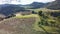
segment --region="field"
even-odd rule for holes
[[[34,34],[34,32],[32,28],[32,24],[36,23],[35,22],[35,18],[31,17],[32,18],[11,18],[7,19],[0,23],[0,34],[29,34],[33,33]]]
[[[60,10],[50,10],[50,9],[46,9],[46,8],[39,8],[39,9],[28,9],[28,10],[32,10],[38,13],[39,11],[43,11],[44,15],[43,15],[44,17],[42,17],[40,16],[40,17],[39,16],[34,25],[34,28],[36,31],[44,31],[48,33],[49,32],[50,34],[60,34],[59,32],[60,32],[60,19],[58,18],[59,16],[58,17],[54,17],[50,15],[51,12],[55,13],[54,12],[58,12],[59,14]],[[45,23],[45,21],[48,21],[46,23],[48,23],[49,25],[46,24],[43,24],[43,25],[40,24],[39,26],[38,23],[39,21],[38,20],[40,19],[40,22],[42,22]],[[48,18],[45,19],[46,15]],[[43,19],[44,21],[41,21]],[[53,21],[51,22],[51,21]],[[51,23],[52,23],[52,24]],[[55,26],[54,26],[55,25]]]
[[[46,32],[46,31],[50,33],[56,34],[60,34],[56,31],[60,29],[56,27],[54,27],[42,25],[39,27],[38,22],[42,20],[39,18],[43,18],[41,17],[40,17],[36,14],[29,14],[31,15],[26,15],[24,16],[20,15],[16,15],[16,18],[27,18],[36,17],[36,21],[33,25],[33,29],[37,31],[41,31]],[[48,17],[50,18],[46,19],[48,22],[49,24],[49,20],[50,21],[57,21],[53,19],[54,18],[50,16]],[[60,23],[57,22],[56,24],[60,24]],[[36,10],[37,10],[37,9],[36,8]],[[42,29],[42,27],[43,27],[43,28]],[[44,29],[45,29],[45,30],[44,31]]]
[[[27,18],[36,17],[40,17],[36,14],[24,15],[17,14],[16,17],[17,18]]]
[[[44,17],[40,16],[38,14],[30,14],[30,15],[20,15],[20,14],[16,14],[16,16],[15,17],[9,18],[8,19],[5,19],[4,20],[0,22],[0,34],[60,34],[60,19],[58,19],[57,17],[53,17],[44,13]],[[51,12],[53,11],[53,12],[56,12],[56,11],[59,12],[59,10],[48,10],[48,9],[43,9],[43,13],[44,11],[47,12],[50,11]],[[42,10],[42,8],[41,9],[28,9],[28,10],[34,10],[35,12],[38,12]],[[48,18],[45,18],[46,15],[47,15]],[[48,25],[47,24],[45,24],[47,20]],[[53,23],[51,23],[51,20]],[[44,23],[44,24],[41,24],[41,23]],[[56,22],[55,24],[54,22]],[[42,20],[44,20],[42,21]],[[40,22],[41,22],[41,23]]]

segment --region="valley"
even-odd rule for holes
[[[23,5],[17,4],[19,5],[11,4],[4,4],[0,5],[0,34],[60,34],[60,6],[59,8],[60,4],[59,5],[60,1],[58,0],[55,1],[47,3],[37,2],[30,3],[32,4]]]

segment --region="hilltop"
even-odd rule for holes
[[[34,34],[39,33],[33,29],[33,24],[34,24],[36,20],[37,19],[33,17],[29,18],[13,18],[15,17],[7,19],[6,19],[0,22],[0,34]]]

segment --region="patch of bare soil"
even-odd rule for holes
[[[5,20],[1,22],[0,23],[0,34],[36,34],[34,30],[32,29],[33,27],[31,26],[35,23],[36,19],[37,18],[10,18]]]

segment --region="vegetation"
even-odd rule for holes
[[[36,31],[43,31],[43,32],[46,31],[45,33],[50,33],[53,34],[55,32],[55,33],[59,33],[59,31],[60,29],[59,29],[59,25],[60,23],[59,23],[60,22],[59,19],[58,19],[59,17],[53,17],[53,16],[51,16],[52,11],[53,13],[58,12],[57,14],[59,13],[59,10],[50,10],[50,9],[43,9],[43,10],[40,9],[40,10],[39,9],[30,9],[30,10],[34,10],[33,13],[38,12],[38,15],[37,15],[38,16],[37,19],[35,23],[33,26],[35,27],[33,29],[35,29]],[[29,18],[33,17],[34,16],[35,17],[36,14],[31,15],[33,14],[29,15]],[[25,17],[23,16],[25,18],[27,17],[28,18],[28,15],[25,15]],[[19,17],[19,18],[22,18],[21,16],[18,16],[17,18]],[[48,11],[50,11],[48,12]],[[53,15],[53,14],[52,14]],[[38,15],[39,15],[39,16]]]
[[[11,15],[9,14],[13,14],[19,12],[26,9],[24,9],[24,8],[17,5],[9,4],[3,4],[5,5],[1,5],[0,8],[0,14],[2,14],[6,16]]]
[[[60,17],[55,17],[51,16],[51,12],[55,13],[53,12],[55,11],[51,11],[50,13],[47,11],[43,12],[45,11],[40,10],[39,12],[38,10],[38,14],[34,14],[26,15],[21,15],[19,14],[18,16],[17,14],[15,18],[29,18],[36,17],[37,18],[35,23],[33,24],[33,28],[35,31],[39,31],[36,33],[41,32],[39,33],[44,32],[43,34],[57,34],[55,33],[59,34],[60,30],[60,26],[59,28],[60,24],[59,26],[60,22],[59,24],[60,20],[58,18]],[[54,12],[59,12],[60,11],[56,11]],[[33,13],[36,12],[35,10]],[[59,13],[57,13],[57,14],[58,14]],[[48,14],[50,15],[47,15]]]
[[[3,6],[0,7],[1,10],[0,11],[0,13],[6,15],[7,17],[4,18],[4,20],[1,19],[2,21],[0,21],[0,34],[60,34],[60,10],[59,9],[60,9],[60,7],[59,6],[60,4],[59,3],[60,1],[59,0],[56,0],[56,1],[52,2],[52,4],[48,3],[46,5],[51,4],[45,8],[41,8],[41,7],[44,7],[45,5],[44,3],[37,3],[37,2],[35,2],[29,5],[26,5],[21,7],[19,5],[7,5],[5,6],[4,4]],[[26,9],[26,10],[31,10],[32,12],[31,12],[32,14],[29,14],[29,15],[24,15],[24,14],[22,15],[17,12],[20,12],[21,11],[23,12]],[[58,10],[51,10],[51,9],[58,9]],[[18,13],[18,14],[15,14],[15,13]],[[55,7],[57,5],[57,7]],[[28,9],[29,7],[30,9]],[[33,9],[33,8],[35,8]],[[1,12],[1,11],[3,11]],[[36,5],[37,4],[37,5]],[[24,8],[23,8],[24,7]],[[32,8],[32,9],[31,9]],[[48,9],[47,9],[48,8]],[[28,12],[27,12],[28,13]],[[7,15],[8,15],[8,16]]]
[[[39,16],[35,14],[25,15],[19,15],[21,14],[15,16],[17,17],[14,18],[29,18],[33,17],[37,17]]]

